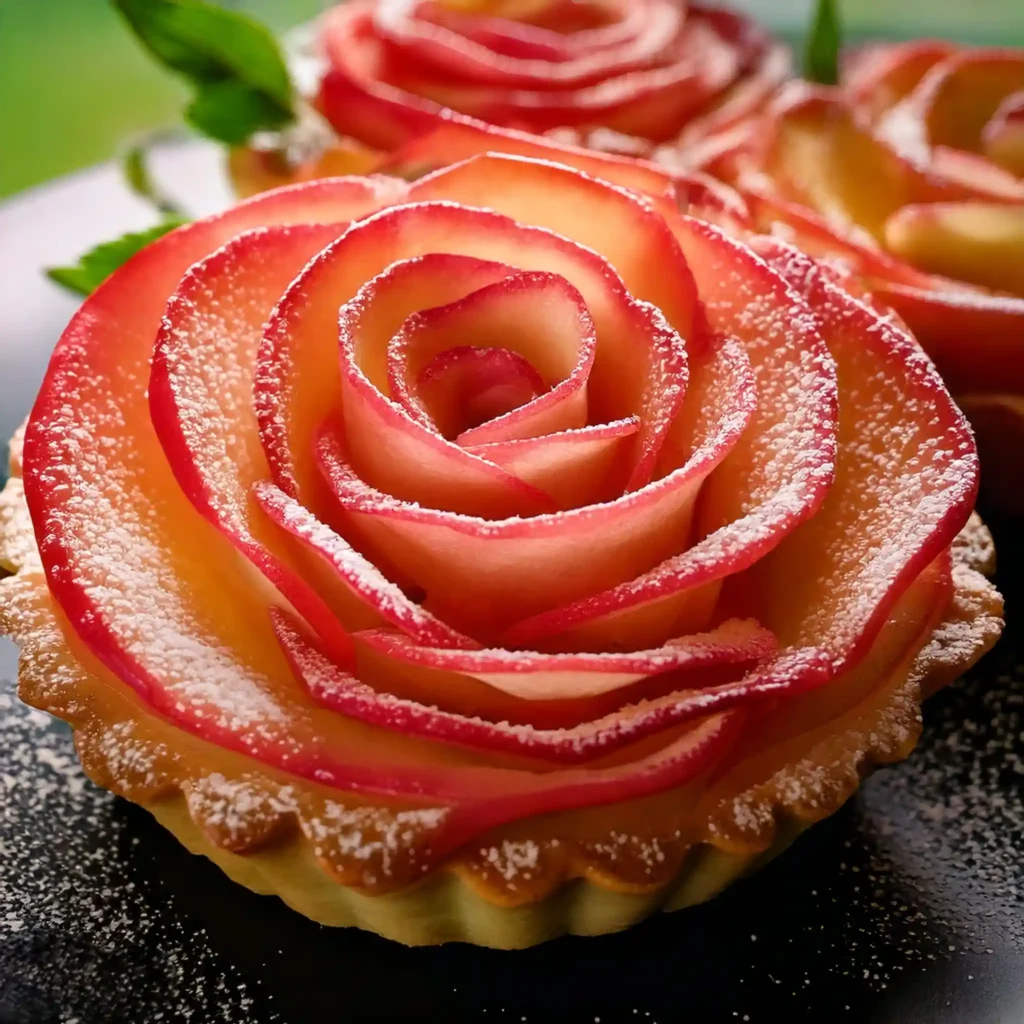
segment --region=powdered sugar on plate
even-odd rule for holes
[[[175,909],[168,893],[152,886],[134,867],[146,853],[125,803],[89,783],[80,770],[67,728],[18,702],[9,683],[0,683],[0,1020],[6,1022],[77,1021],[81,1024],[123,1020],[149,1024],[222,1021],[237,1024],[280,1020],[262,996],[256,1017],[253,984],[212,947],[204,930]]]

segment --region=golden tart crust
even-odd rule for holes
[[[658,908],[675,909],[706,900],[786,847],[803,829],[837,810],[874,766],[905,759],[919,738],[921,699],[964,672],[994,644],[1002,627],[1002,599],[984,575],[994,564],[991,537],[975,514],[951,549],[953,588],[945,612],[926,621],[911,649],[892,649],[891,637],[907,631],[899,617],[914,614],[912,587],[861,667],[818,692],[791,699],[768,712],[729,758],[682,788],[620,804],[528,819],[495,830],[437,864],[431,856],[430,839],[448,812],[443,806],[389,806],[289,776],[178,730],[159,718],[130,690],[101,671],[53,606],[38,557],[21,486],[18,437],[12,443],[12,475],[0,498],[0,577],[0,629],[20,643],[19,692],[23,700],[72,724],[83,769],[96,783],[148,808],[188,849],[211,858],[234,880],[260,893],[276,894],[299,912],[324,924],[360,926],[409,945],[459,940],[501,948],[522,948],[563,933],[598,934],[624,929]]]

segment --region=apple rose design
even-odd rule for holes
[[[780,240],[737,241],[690,213],[673,180],[650,166],[534,143],[546,159],[484,151],[418,180],[344,177],[285,187],[165,235],[121,267],[84,305],[63,334],[24,434],[0,508],[2,625],[22,643],[21,694],[74,724],[81,760],[94,780],[146,806],[190,848],[213,858],[234,878],[329,924],[356,924],[411,944],[459,939],[509,948],[563,933],[619,930],[654,909],[704,900],[842,803],[871,765],[905,756],[916,740],[920,697],[971,664],[999,635],[1000,598],[981,574],[992,552],[973,510],[977,458],[968,426],[914,340]],[[525,145],[491,132],[480,146]]]
[[[984,481],[1006,505],[1022,507],[1015,481],[1024,426],[1024,51],[965,49],[934,41],[873,47],[853,57],[842,90],[793,85],[784,90],[765,117],[723,134],[703,148],[716,170],[743,187],[761,230],[777,228],[807,251],[833,259],[858,276],[879,302],[892,308],[907,322],[938,366],[975,426],[987,468]]]
[[[722,9],[692,5],[682,0],[496,0],[468,4],[426,0],[359,0],[334,7],[323,19],[321,42],[328,66],[319,86],[318,106],[341,135],[386,152],[434,126],[447,112],[456,111],[492,124],[541,133],[560,128],[603,148],[643,153],[686,132],[694,135],[721,129],[755,109],[789,73],[789,53],[749,19]]]

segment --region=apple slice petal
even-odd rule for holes
[[[691,672],[733,666],[748,668],[774,654],[778,646],[772,634],[752,620],[729,620],[712,631],[676,638],[657,649],[627,653],[581,654],[549,654],[499,649],[452,649],[426,643],[388,630],[363,631],[355,638],[360,651],[371,650],[392,665],[392,679],[408,672],[427,672],[431,674],[425,681],[405,680],[425,695],[433,694],[436,702],[446,707],[454,676],[469,677],[527,704],[527,708],[556,701],[574,701],[612,694],[647,679],[668,673]]]
[[[347,465],[340,443],[327,432],[316,447],[325,476],[342,512],[371,549],[405,570],[414,581],[428,591],[427,606],[458,629],[480,638],[492,637],[517,619],[631,577],[686,545],[697,497],[704,480],[728,453],[735,440],[735,423],[709,437],[686,465],[646,487],[608,503],[530,519],[486,520],[418,507],[371,488]]]
[[[634,298],[651,303],[663,312],[672,327],[688,340],[692,335],[697,298],[690,270],[665,222],[647,198],[565,166],[505,154],[489,153],[447,166],[410,185],[410,201],[450,200],[471,206],[487,206],[520,222],[545,228],[603,255],[617,272]]]
[[[901,105],[898,113],[903,119],[919,122],[922,134],[932,145],[948,147],[967,153],[977,153],[981,148],[984,129],[996,114],[1006,97],[1024,91],[1024,58],[1019,50],[974,50],[966,49],[952,54],[931,68]]]
[[[926,349],[954,394],[1015,388],[1024,389],[1024,299],[994,294],[956,281],[921,272],[902,260],[841,234],[813,211],[761,191],[744,189],[761,231],[772,232],[777,221],[785,225],[786,233],[803,251],[829,264],[836,263],[863,277],[872,298],[897,312]],[[964,345],[964,338],[972,339],[971,345]]]
[[[180,486],[198,511],[244,554],[337,651],[351,648],[340,624],[276,543],[277,539],[251,511],[245,490],[267,472],[252,404],[251,373],[264,324],[282,291],[314,254],[344,230],[344,225],[299,225],[246,232],[191,268],[169,301],[157,338],[149,389],[153,425]],[[353,187],[353,197],[372,204],[372,190]],[[262,268],[258,276],[250,272],[255,262]]]
[[[508,128],[490,125],[476,119],[450,112],[430,130],[412,138],[393,153],[382,169],[411,177],[490,153],[502,153],[508,155],[556,162],[645,195],[672,199],[675,195],[673,174],[651,162],[602,153]]]
[[[970,198],[971,190],[954,182],[944,182],[928,171],[928,147],[925,139],[910,140],[905,119],[897,119],[894,112],[875,128],[858,116],[839,90],[796,83],[783,89],[770,111],[763,166],[783,198],[795,200],[821,212],[829,222],[845,230],[857,226],[881,241],[886,219],[907,202],[927,202]]]
[[[466,8],[459,9],[438,5],[419,8],[418,15],[423,21],[447,27],[491,51],[520,61],[529,60],[557,64],[633,46],[637,38],[650,29],[652,14],[648,0],[639,5],[626,0],[611,0],[606,20],[594,25],[593,11],[580,10],[573,0],[549,0],[540,4],[535,3],[532,17],[520,20],[501,16],[501,12],[488,13],[486,7],[477,6],[478,13]],[[671,0],[657,0],[662,7],[667,7],[679,22],[680,8]]]
[[[1024,298],[996,295],[932,278],[932,287],[921,287],[875,278],[868,281],[873,296],[896,311],[925,348],[954,394],[1014,391],[1024,391]]]
[[[326,571],[314,574],[314,579],[323,583],[326,591],[325,597],[348,631],[362,631],[387,625],[400,630],[419,643],[447,647],[472,648],[476,644],[446,625],[410,599],[374,565],[337,534],[274,485],[266,481],[255,484],[252,495],[271,521],[288,533],[317,556]]]
[[[322,38],[330,65],[321,80],[316,102],[321,112],[341,136],[353,138],[375,149],[391,150],[408,139],[429,131],[443,120],[444,107],[430,100],[415,96],[375,78],[375,72],[381,61],[380,47],[375,38],[372,10],[365,3],[352,3],[338,6],[328,13]]]
[[[556,128],[600,126],[612,131],[656,143],[674,140],[686,124],[740,76],[742,58],[737,48],[726,42],[707,18],[688,17],[672,48],[672,59],[574,89],[540,89],[510,90],[499,87],[445,81],[414,74],[393,74],[392,80],[410,94],[425,96],[439,103],[496,125],[526,125],[537,134]]]
[[[765,558],[742,581],[745,600],[779,636],[783,644],[819,644],[829,649],[838,668],[850,667],[870,646],[897,600],[963,528],[973,508],[978,486],[978,457],[969,426],[947,392],[938,373],[910,334],[831,282],[809,257],[778,239],[755,239],[756,246],[817,311],[842,384],[835,482],[819,515]],[[807,571],[795,579],[790,567],[798,563]]]
[[[586,427],[535,437],[470,446],[468,450],[499,466],[509,473],[542,490],[551,496],[559,509],[567,509],[609,501],[624,491],[631,464],[635,462],[636,436],[641,428],[639,418],[635,416],[608,424]]]
[[[885,242],[890,251],[923,271],[1024,297],[1024,203],[1017,205],[1001,203],[961,202],[949,203],[912,204],[902,208],[888,218],[885,224]]]
[[[900,44],[884,43],[861,48],[853,54],[844,68],[843,83],[856,107],[867,110],[873,119],[888,110],[910,93],[933,66],[956,51],[956,44],[934,40],[916,40]]]
[[[262,440],[274,481],[324,520],[332,504],[316,470],[313,448],[317,431],[342,405],[340,364],[337,355],[338,306],[347,305],[344,328],[363,379],[362,394],[387,391],[387,344],[407,317],[418,310],[453,301],[524,268],[561,274],[590,296],[602,296],[609,287],[607,265],[597,256],[545,232],[521,226],[497,214],[436,203],[394,207],[357,224],[309,265],[283,296],[267,326],[258,357],[255,396]],[[351,301],[358,293],[366,300],[361,307]]]
[[[877,277],[917,287],[929,287],[934,279],[877,247],[870,239],[854,237],[854,231],[845,231],[808,206],[784,198],[764,188],[744,183],[743,194],[751,211],[755,229],[765,234],[775,234],[792,241],[813,257],[827,263],[837,263],[867,277]]]
[[[635,579],[518,623],[502,639],[513,646],[539,646],[546,650],[607,649],[606,645],[651,647],[680,632],[702,628],[714,608],[723,580],[752,566],[818,510],[828,493],[834,475],[837,421],[836,367],[820,334],[814,312],[770,267],[711,225],[684,217],[676,225],[678,237],[695,273],[719,344],[706,361],[694,363],[691,399],[683,410],[713,408],[739,437],[728,459],[708,478],[702,497],[697,543]],[[755,379],[756,407],[732,382],[741,380],[747,363],[733,356],[731,337],[743,346]],[[685,419],[666,447],[666,453],[690,451],[694,442],[684,436]]]
[[[456,433],[461,446],[516,439],[585,426],[587,419],[587,384],[596,348],[596,332],[582,295],[565,279],[554,274],[533,272],[513,275],[488,287],[481,288],[459,301],[415,314],[406,321],[388,348],[389,376],[416,382],[432,361],[456,345],[482,350],[489,348],[519,356],[538,378],[544,393],[503,413]],[[447,410],[449,422],[459,419],[458,408]],[[441,433],[450,436],[442,425]]]
[[[687,352],[698,353],[701,340],[695,325],[695,298],[691,273],[664,218],[644,198],[566,167],[489,153],[443,169],[411,186],[411,199],[450,199],[465,203],[485,203],[521,222],[541,225],[607,256],[632,296],[627,313],[635,324],[630,337],[605,329],[606,320],[587,299],[598,328],[598,345],[591,378],[596,395],[591,423],[632,414],[640,415],[643,429],[637,466],[628,487],[635,490],[648,482],[665,435],[684,399],[687,376]],[[637,365],[637,338],[646,340],[644,398],[617,401],[620,406],[609,417],[604,396],[616,391],[628,396],[637,386],[624,383],[638,375],[623,364]],[[465,444],[513,439],[489,433],[466,438]]]
[[[982,146],[984,154],[987,158],[1008,172],[1018,177],[1024,177],[1024,89],[1007,95],[982,132]]]
[[[798,691],[816,686],[831,676],[831,664],[824,652],[800,652],[783,655],[777,664],[755,670],[740,680],[701,690],[680,690],[660,698],[623,708],[600,719],[561,729],[544,729],[453,713],[375,690],[333,663],[294,619],[274,610],[274,627],[290,664],[314,701],[347,717],[402,734],[499,753],[508,753],[563,764],[580,764],[603,757],[661,731],[760,698]],[[675,681],[685,683],[685,676]]]

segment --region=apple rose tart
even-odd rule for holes
[[[852,57],[842,88],[788,86],[762,116],[707,140],[691,155],[745,191],[759,228],[779,232],[809,252],[828,259],[859,277],[861,285],[905,320],[935,362],[976,429],[986,469],[983,483],[1004,506],[1020,511],[1024,505],[1017,482],[1024,431],[1024,50],[972,49],[931,41],[872,47]]]
[[[917,738],[921,695],[956,676],[996,640],[1001,600],[983,576],[991,547],[972,511],[977,479],[976,449],[965,421],[914,339],[781,240],[735,241],[693,211],[673,180],[653,168],[564,149],[542,159],[484,152],[419,179],[341,177],[281,188],[168,234],[134,256],[88,299],[61,337],[15,457],[0,511],[0,624],[22,645],[22,697],[73,724],[81,763],[97,782],[146,807],[187,846],[212,858],[233,878],[324,923],[360,926],[409,944],[461,940],[502,947],[524,946],[564,932],[595,934],[624,928],[653,910],[704,901],[842,804],[871,766],[906,756]]]
[[[234,150],[231,169],[241,192],[248,194],[293,178],[370,171],[383,155],[437,126],[454,111],[492,124],[537,133],[555,132],[597,148],[639,155],[649,154],[661,143],[697,138],[723,130],[755,111],[790,73],[789,52],[751,19],[721,8],[670,0],[356,0],[335,6],[323,16],[311,41],[312,60],[300,58],[303,84],[342,140],[310,158],[288,158],[277,147]]]

